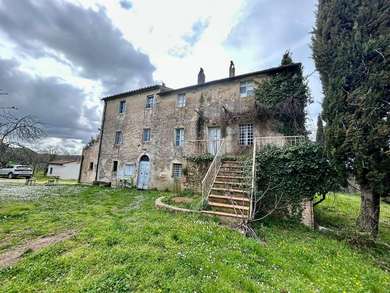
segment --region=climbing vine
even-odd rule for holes
[[[337,188],[337,179],[335,170],[327,158],[325,154],[322,146],[314,143],[307,142],[301,144],[290,146],[280,147],[270,146],[265,148],[256,155],[256,203],[257,217],[260,218],[275,212],[287,212],[292,216],[300,217],[302,205],[302,201],[306,199],[311,200],[317,195],[324,198],[328,192]]]
[[[285,135],[306,135],[305,122],[305,108],[311,101],[311,99],[306,79],[303,76],[302,67],[300,64],[292,67],[286,67],[285,70],[275,74],[260,84],[256,90],[256,109],[259,117],[267,118],[271,117],[278,122],[276,130]],[[286,52],[283,57],[281,65],[286,65],[293,64],[289,52]]]

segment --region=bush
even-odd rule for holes
[[[290,215],[300,217],[302,201],[306,199],[311,200],[317,195],[324,196],[330,191],[338,187],[335,170],[325,155],[322,146],[312,143],[307,142],[297,145],[280,147],[268,146],[256,155],[256,186],[257,216],[262,217],[276,211],[288,211]]]

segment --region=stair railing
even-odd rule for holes
[[[225,141],[222,139],[217,151],[216,155],[215,155],[213,160],[209,167],[209,168],[201,184],[202,194],[202,199],[204,205],[208,202],[208,197],[216,177],[222,164],[222,157],[225,153],[226,152],[225,145]]]
[[[251,180],[250,200],[249,218],[251,221],[254,217],[254,212],[255,204],[254,199],[255,201],[256,183],[256,144],[256,138],[255,136],[253,143],[252,155],[252,159]]]

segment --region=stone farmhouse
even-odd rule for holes
[[[254,138],[261,137],[280,139],[282,134],[275,132],[272,121],[261,119],[256,114],[255,88],[271,75],[287,70],[295,70],[299,63],[286,65],[235,76],[235,67],[231,61],[228,77],[206,82],[204,70],[200,69],[197,84],[175,89],[163,85],[155,85],[105,97],[101,132],[98,139],[83,150],[83,161],[79,180],[85,183],[102,182],[116,186],[123,179],[128,179],[139,189],[175,190],[187,187],[200,191],[204,194],[217,196],[215,203],[221,205],[221,212],[228,211],[231,201],[223,201],[227,191],[230,196],[247,194],[250,187],[246,186],[242,167],[238,161],[222,161],[221,156],[236,156],[244,154],[252,154]],[[242,207],[245,217],[248,217],[250,200],[238,200],[233,208]],[[193,158],[206,158],[203,162]]]

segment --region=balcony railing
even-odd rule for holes
[[[184,149],[185,153],[190,154],[210,154],[215,155],[217,152],[223,140],[219,139],[220,140],[190,140],[185,143]]]

